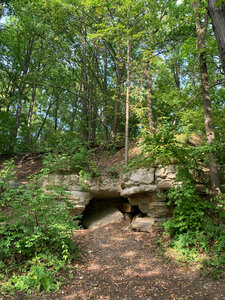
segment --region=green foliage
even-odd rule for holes
[[[53,152],[49,152],[44,158],[43,163],[44,167],[49,170],[50,173],[60,173],[69,174],[75,172],[75,173],[84,172],[88,173],[92,176],[98,176],[98,171],[97,167],[90,157],[92,152],[86,148],[88,147],[78,140],[78,139],[68,140],[64,138],[57,145]]]
[[[7,288],[11,289],[15,288],[24,291],[35,290],[39,291],[44,290],[49,291],[58,288],[59,282],[52,278],[64,265],[77,257],[77,248],[72,239],[73,230],[78,228],[69,213],[70,203],[66,200],[67,196],[62,188],[53,189],[46,192],[41,186],[43,177],[47,170],[43,170],[42,175],[33,177],[26,186],[21,185],[15,190],[7,181],[12,178],[15,174],[13,162],[9,162],[0,173],[1,182],[7,183],[0,191],[1,205],[0,234],[0,260],[1,272],[5,278],[0,290],[7,291]]]
[[[4,209],[8,204],[16,191],[11,188],[10,180],[12,182],[13,178],[14,179],[16,172],[14,169],[15,168],[13,160],[10,161],[6,162],[3,163],[3,169],[1,170],[0,177],[0,196],[1,194],[0,201],[0,209]],[[1,223],[1,219],[0,221]]]
[[[208,166],[209,160],[209,153],[217,153],[219,158],[221,154],[221,143],[217,142],[212,145],[207,144],[203,139],[199,145],[193,146],[189,141],[193,135],[183,134],[182,129],[171,124],[170,120],[164,118],[157,132],[153,135],[147,130],[143,129],[142,153],[139,158],[132,162],[130,166],[142,166],[149,167],[157,165],[165,166],[172,163],[176,169],[176,178],[173,188],[163,194],[169,205],[174,205],[173,217],[163,224],[166,233],[170,233],[171,239],[170,246],[190,259],[198,260],[201,253],[205,253],[210,259],[208,270],[213,267],[212,274],[219,274],[225,262],[224,251],[225,253],[224,208],[224,194],[222,193],[215,198],[211,198],[209,184],[209,180],[202,170]],[[202,187],[201,193],[197,190],[196,183],[201,183]]]
[[[203,202],[197,194],[196,196],[195,188],[189,180],[183,180],[181,186],[175,186],[174,188],[170,189],[167,195],[169,199],[169,203],[171,204],[171,202],[175,204],[175,207],[173,215],[173,219],[166,222],[165,227],[168,232],[173,236],[176,234],[180,234],[195,230],[198,231],[202,229],[202,221],[204,218],[205,211],[209,208],[208,202]]]
[[[215,7],[219,7],[221,5],[225,2],[224,0],[217,0],[215,4]]]
[[[44,290],[48,292],[52,291],[53,290],[58,290],[59,286],[59,282],[58,284],[57,281],[52,278],[53,272],[49,272],[45,265],[41,263],[38,267],[37,265],[32,265],[29,270],[30,271],[24,271],[27,273],[24,275],[13,275],[9,280],[5,287],[4,286],[5,291],[14,289],[27,292],[28,294],[32,292],[33,291],[40,292]]]
[[[1,139],[0,148],[0,153],[8,153],[9,151],[9,145],[11,140],[11,136],[10,135],[13,125],[13,118],[11,114],[7,114],[6,112],[2,111],[0,111],[0,141]],[[0,97],[0,101],[2,100]]]

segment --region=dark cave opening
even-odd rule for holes
[[[82,227],[86,229],[90,227],[90,224],[94,224],[92,223],[102,219],[109,215],[112,215],[113,213],[120,212],[125,220],[130,221],[136,216],[138,215],[142,215],[142,214],[139,209],[138,206],[131,206],[127,198],[122,197],[118,196],[116,197],[112,197],[108,196],[110,197],[105,197],[101,198],[97,197],[92,199],[86,207],[83,213],[82,214],[82,218],[81,223]]]

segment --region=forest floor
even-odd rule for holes
[[[138,299],[149,300],[153,299],[174,300],[200,299],[205,300],[210,300],[225,299],[225,282],[224,277],[216,281],[206,276],[201,275],[200,271],[196,266],[178,263],[164,255],[159,244],[155,241],[160,237],[160,233],[156,230],[151,233],[135,232],[130,230],[127,223],[121,220],[97,229],[93,229],[79,230],[74,233],[74,238],[81,248],[80,259],[73,266],[74,278],[70,280],[66,286],[62,287],[62,291],[46,296],[42,295],[40,298],[32,297],[28,299],[85,300],[93,299],[98,300],[114,300],[118,299],[123,300],[134,300]]]

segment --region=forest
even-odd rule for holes
[[[177,169],[177,182],[183,182],[182,187],[169,190],[167,198],[175,203],[173,219],[165,223],[164,229],[172,238],[171,246],[179,248],[189,257],[198,251],[206,253],[205,268],[212,268],[215,277],[221,275],[225,260],[224,210],[225,164],[225,0],[219,0],[60,0],[3,0],[0,6],[0,157],[14,157],[22,153],[42,154],[45,162],[42,177],[49,171],[80,172],[86,176],[98,176],[98,169],[90,159],[96,149],[101,147],[111,153],[124,146],[124,166],[126,170],[142,167],[175,164]],[[13,161],[5,162],[0,174],[0,251],[0,279],[5,283],[0,286],[0,294],[16,289],[24,291],[37,290],[50,291],[59,288],[46,270],[50,256],[54,275],[65,266],[65,261],[71,262],[77,254],[70,254],[72,248],[71,239],[73,225],[66,212],[57,207],[57,197],[65,192],[59,190],[57,195],[46,195],[41,188],[36,190],[37,182],[40,178],[32,179],[28,187],[20,186],[16,192],[10,185],[10,180],[16,176]],[[200,197],[196,190],[196,179],[205,167],[208,171],[208,180]],[[45,205],[39,222],[19,206],[22,200],[36,216],[45,202],[55,210],[56,215]],[[143,152],[133,160],[129,156],[129,146],[137,140]],[[37,287],[32,280],[34,273],[39,276],[40,281]],[[46,231],[48,225],[44,215],[51,219],[52,227]],[[20,264],[20,275],[11,275]],[[30,283],[24,281],[23,273],[30,277]],[[57,263],[53,263],[54,255],[59,257]],[[21,214],[26,222],[21,226]],[[56,226],[56,222],[62,222],[63,226]],[[11,215],[11,208],[17,213]],[[9,213],[14,221],[10,222]]]

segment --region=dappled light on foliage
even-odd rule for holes
[[[61,285],[74,278],[70,291],[52,295],[58,299],[67,293],[69,299],[166,299],[188,299],[192,298],[219,299],[223,296],[217,284],[207,283],[202,287],[197,273],[187,272],[181,267],[171,269],[158,261],[157,255],[168,253],[172,257],[181,257],[184,263],[198,264],[198,269],[216,279],[222,279],[225,261],[225,93],[224,85],[225,59],[225,0],[187,0],[183,1],[123,0],[2,0],[0,6],[0,293],[4,296],[19,291],[28,297],[60,290]],[[88,192],[90,180],[95,180],[97,186],[108,178],[115,183],[123,176],[132,172],[143,173],[151,168],[154,185],[146,184],[145,194],[137,195],[138,185],[134,197],[125,195],[127,204],[136,201],[142,202],[149,197],[154,205],[168,214],[164,220],[158,215],[160,229],[156,248],[151,244],[155,231],[150,228],[148,234],[129,232],[123,229],[110,232],[110,226],[102,231],[76,231],[82,222],[82,217],[77,214],[85,211],[94,195]],[[84,203],[80,207],[77,200],[72,203],[67,192],[70,187],[60,185],[44,188],[43,179],[56,174],[60,179],[71,175],[76,196],[86,192]],[[88,257],[88,262],[77,271],[74,266],[79,245],[84,246],[83,252],[92,251],[91,246],[95,247]],[[165,178],[163,173],[159,180],[154,172],[167,166],[174,169],[164,187],[160,187],[160,180]],[[148,212],[135,210],[135,216],[151,218]],[[103,192],[108,196],[106,187]]]

